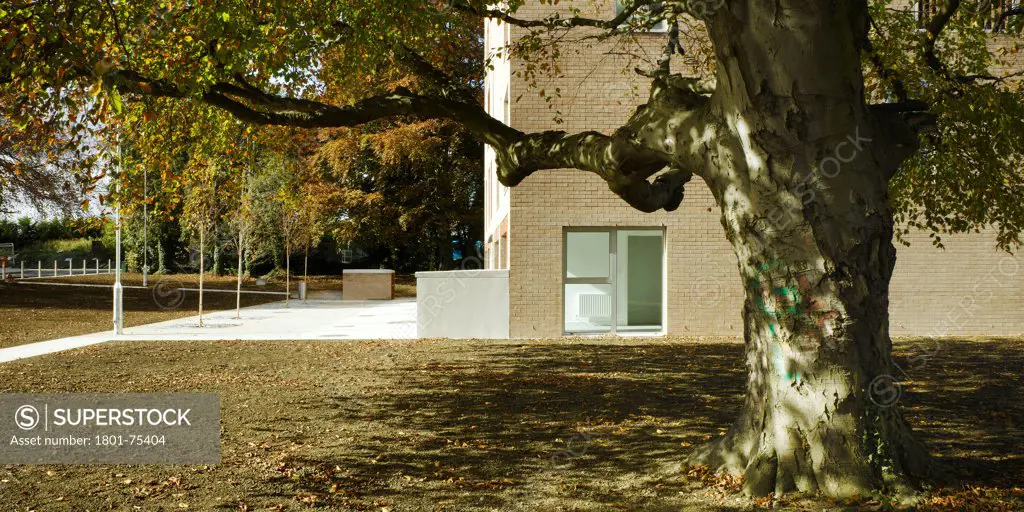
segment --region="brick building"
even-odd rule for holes
[[[595,174],[572,170],[539,171],[511,190],[496,181],[494,154],[488,149],[485,158],[485,267],[509,270],[509,333],[514,338],[600,333],[741,336],[743,291],[734,254],[720,222],[720,211],[706,185],[698,178],[688,183],[682,207],[673,212],[641,213],[626,204]],[[913,232],[908,247],[897,245],[898,257],[890,297],[892,335],[1016,335],[1024,333],[1024,267],[1021,258],[996,250],[994,232],[943,237],[945,249],[934,248],[926,232]],[[632,60],[621,41],[611,40],[566,50],[558,60],[561,74],[532,89],[515,75],[523,63],[500,59],[486,78],[485,106],[493,116],[524,132],[558,129],[570,132],[594,130],[610,133],[645,99],[649,80],[628,71]],[[489,53],[522,35],[522,29],[490,21],[485,26],[485,40]],[[653,55],[661,54],[666,34],[654,32],[638,35],[628,49]],[[575,3],[588,16],[609,18],[615,15],[615,0]],[[540,17],[552,8],[534,1],[517,11],[519,17]],[[561,92],[550,101],[538,95],[538,89]],[[554,121],[556,110],[564,122]]]

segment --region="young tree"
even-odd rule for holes
[[[245,243],[247,258],[250,263],[263,259],[269,259],[273,262],[275,270],[283,269],[284,263],[284,256],[281,249],[284,245],[284,238],[281,228],[281,203],[278,199],[278,193],[281,181],[286,179],[286,172],[278,155],[271,152],[263,152],[257,160],[256,168],[247,181],[247,187],[252,191],[249,198],[252,217],[252,227]]]
[[[799,299],[819,313],[811,319],[767,314],[760,286],[748,286],[743,314],[749,384],[741,415],[726,436],[693,452],[690,460],[741,475],[753,495],[818,490],[833,496],[865,494],[887,486],[911,486],[935,477],[936,468],[898,409],[874,406],[867,385],[892,370],[887,294],[895,257],[895,217],[939,231],[960,232],[993,225],[1004,248],[1020,245],[1024,114],[1019,85],[989,71],[998,58],[987,46],[986,26],[1020,34],[1020,8],[993,14],[991,1],[938,0],[936,11],[918,25],[915,10],[867,0],[761,2],[754,0],[623,1],[621,13],[606,19],[584,16],[570,4],[540,18],[517,17],[518,1],[495,7],[483,0],[428,3],[313,0],[278,12],[273,3],[140,1],[112,4],[109,10],[69,0],[6,5],[0,13],[8,47],[0,58],[0,87],[18,100],[1,108],[17,124],[74,106],[102,119],[122,108],[124,95],[135,105],[153,98],[219,109],[248,123],[310,128],[351,127],[395,116],[450,119],[496,150],[500,182],[512,187],[542,170],[572,168],[598,175],[623,200],[642,211],[675,210],[682,202],[684,187],[695,175],[706,183],[715,197],[744,282],[802,280],[807,286]],[[484,112],[477,95],[449,77],[468,62],[451,41],[478,28],[482,18],[498,19],[528,32],[514,47],[526,78],[558,70],[545,60],[568,33],[584,32],[575,41],[618,36],[667,20],[666,52],[656,67],[640,70],[651,80],[648,100],[614,133],[546,131],[529,134],[503,124]],[[332,89],[390,67],[419,78],[343,102],[332,101]],[[683,40],[705,42],[710,70],[703,77],[674,75],[670,65]],[[102,101],[83,100],[91,88]]]
[[[303,281],[306,285],[308,290],[308,261],[310,248],[318,246],[337,218],[338,214],[337,200],[338,194],[335,188],[329,184],[314,179],[301,184],[299,195],[302,199],[297,205],[297,223],[295,227],[296,241],[303,249],[304,253],[303,268]]]
[[[216,190],[214,176],[215,171],[211,166],[203,165],[196,168],[191,173],[184,200],[184,213],[181,220],[187,234],[194,238],[198,238],[199,260],[199,298],[198,302],[199,326],[204,326],[203,313],[203,299],[206,252],[206,242],[212,232],[217,216],[218,206],[215,202]]]
[[[215,238],[217,227],[224,219],[225,213],[237,197],[237,188],[233,186],[234,182],[228,179],[227,171],[219,166],[224,163],[211,158],[194,160],[185,176],[182,225],[186,233],[194,242],[198,239],[199,272],[199,325],[203,327],[203,298],[205,275],[207,270],[206,259],[212,244],[212,251],[220,251],[219,241]]]
[[[293,250],[299,219],[299,208],[296,197],[292,195],[286,189],[279,192],[278,199],[281,203],[280,214],[281,231],[284,237],[284,243],[286,295],[285,307],[290,307],[290,279],[291,275],[290,264],[290,257]]]
[[[246,242],[246,238],[253,229],[255,222],[252,197],[252,191],[249,181],[252,171],[248,169],[242,172],[238,201],[230,214],[229,222],[234,234],[237,257],[236,306],[236,319],[240,319],[241,297],[241,292],[243,280]]]

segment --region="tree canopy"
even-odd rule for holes
[[[665,61],[648,70],[656,91],[659,83],[707,95],[714,83],[714,46],[707,37],[706,23],[730,2],[620,2],[624,8],[614,17],[589,16],[587,6],[564,2],[545,17],[517,18],[518,1],[499,9],[477,0],[441,2],[350,0],[234,0],[211,3],[176,0],[80,2],[76,0],[12,1],[1,8],[0,86],[4,95],[0,140],[8,183],[16,181],[12,160],[29,170],[33,156],[47,155],[47,168],[67,159],[83,168],[93,164],[98,133],[152,131],[149,148],[163,163],[182,137],[217,138],[236,119],[252,124],[304,127],[349,127],[396,115],[455,119],[482,140],[500,149],[502,182],[513,185],[540,168],[574,167],[597,173],[627,202],[646,210],[674,207],[692,170],[677,169],[650,180],[668,161],[623,132],[621,137],[553,132],[526,135],[493,120],[478,104],[479,91],[452,77],[480,76],[478,47],[458,43],[478,35],[483,17],[498,18],[523,29],[525,35],[506,50],[525,63],[519,71],[529,82],[539,74],[557,74],[558,46],[632,35],[666,19],[670,27]],[[1002,8],[999,2],[923,1],[924,15],[915,6],[876,1],[862,3],[865,25],[856,29],[861,42],[865,91],[873,104],[931,128],[915,157],[907,161],[891,184],[896,211],[911,226],[956,233],[996,225],[1004,248],[1018,245],[1024,210],[1014,198],[1024,192],[1019,166],[1023,149],[1021,83],[991,70],[1020,52],[1021,8]],[[685,44],[688,62],[703,62],[692,70],[707,73],[699,79],[670,74],[668,62]],[[654,95],[635,119],[646,123],[659,102]],[[986,43],[994,32],[1008,43],[997,49]],[[608,149],[597,159],[586,157],[602,146]]]

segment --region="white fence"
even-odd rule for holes
[[[53,261],[52,266],[44,265],[42,261],[36,261],[34,265],[26,265],[26,260],[9,260],[0,258],[0,275],[4,280],[21,279],[31,279],[61,277],[84,275],[111,274],[115,270],[110,259],[106,259],[106,265],[102,266],[99,258],[91,258],[92,265],[89,259],[83,259],[80,266],[76,266],[76,261],[71,258],[63,259],[65,266],[62,266],[60,261]]]

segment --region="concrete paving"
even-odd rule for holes
[[[391,301],[359,301],[309,300],[306,304],[293,299],[286,308],[284,301],[243,308],[240,319],[236,319],[234,310],[203,314],[204,326],[200,328],[198,316],[184,318],[129,328],[120,336],[105,332],[28,344],[0,350],[0,363],[117,340],[154,341],[197,340],[343,340],[378,339],[416,339],[416,299],[398,299]]]

